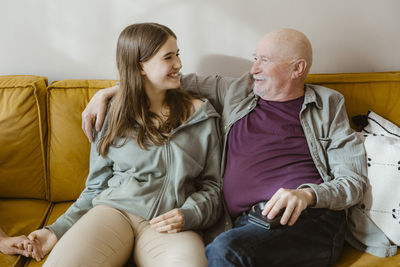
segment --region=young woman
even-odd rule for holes
[[[90,168],[85,189],[75,203],[54,224],[30,234],[30,238],[40,240],[43,252],[39,256],[45,256],[55,245],[44,266],[123,266],[132,254],[137,266],[207,266],[203,241],[195,230],[211,226],[216,220],[221,209],[220,188],[220,146],[218,128],[218,115],[208,101],[180,90],[179,71],[182,67],[175,34],[167,27],[154,23],[142,23],[129,26],[122,31],[117,44],[117,64],[120,76],[120,85],[117,95],[110,105],[105,124],[91,147]]]

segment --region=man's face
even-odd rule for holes
[[[266,35],[258,44],[254,56],[254,62],[251,70],[254,80],[254,86],[253,90],[255,94],[261,97],[265,96],[270,91],[276,92],[281,89],[289,82],[291,75],[291,64],[284,52],[284,49],[280,48],[279,43],[273,36]]]

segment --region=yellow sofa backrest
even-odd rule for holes
[[[89,149],[89,144],[81,129],[81,113],[90,99],[97,90],[114,85],[116,81],[104,80],[66,80],[54,82],[48,89],[48,116],[49,134],[48,157],[48,176],[50,180],[50,196],[52,201],[64,201],[76,199],[83,190],[88,171]],[[366,114],[369,109],[399,125],[400,125],[400,107],[397,103],[400,99],[400,72],[394,73],[371,73],[349,74],[312,74],[308,76],[307,82],[321,85],[335,89],[344,94],[349,118],[356,115]]]
[[[350,121],[353,116],[360,115],[365,115],[369,109],[370,110],[400,126],[400,72],[386,72],[382,73],[367,73],[333,74],[312,74],[308,75],[306,83],[317,84],[334,89],[342,93],[345,97],[345,102]]]
[[[47,78],[36,76],[0,76],[0,197],[21,198],[30,198],[45,199],[47,188],[46,182],[45,143],[47,127],[46,124],[45,96],[47,84]]]
[[[75,200],[83,190],[88,172],[90,144],[81,129],[81,113],[94,93],[102,88],[113,86],[116,81],[108,80],[71,80],[55,81],[46,89],[47,79],[43,77],[31,76],[0,76],[0,197],[35,198],[47,199],[57,202]],[[306,82],[320,85],[335,89],[342,93],[345,97],[347,110],[350,118],[356,115],[364,114],[371,110],[400,126],[400,71],[389,73],[329,74],[309,74]]]
[[[50,197],[50,200],[56,202],[74,200],[78,197],[84,188],[86,179],[88,174],[90,145],[81,128],[81,114],[92,96],[100,89],[115,85],[115,81],[107,80],[65,80],[53,82],[48,88],[48,92],[47,103],[48,111],[47,115],[49,131],[48,138],[48,151],[47,156]]]

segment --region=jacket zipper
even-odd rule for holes
[[[149,218],[153,218],[155,216],[156,212],[156,208],[158,207],[161,200],[164,195],[165,192],[168,184],[169,179],[169,175],[168,166],[171,166],[171,162],[169,150],[169,139],[164,145],[166,167],[164,181],[163,181],[161,189],[159,193],[150,210],[148,215],[150,215]]]

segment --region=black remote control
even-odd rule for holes
[[[254,205],[251,209],[248,215],[249,215],[249,219],[248,220],[249,222],[269,230],[277,227],[281,226],[280,221],[284,211],[284,209],[283,209],[272,219],[270,219],[266,216],[262,215],[263,208],[259,205]]]

